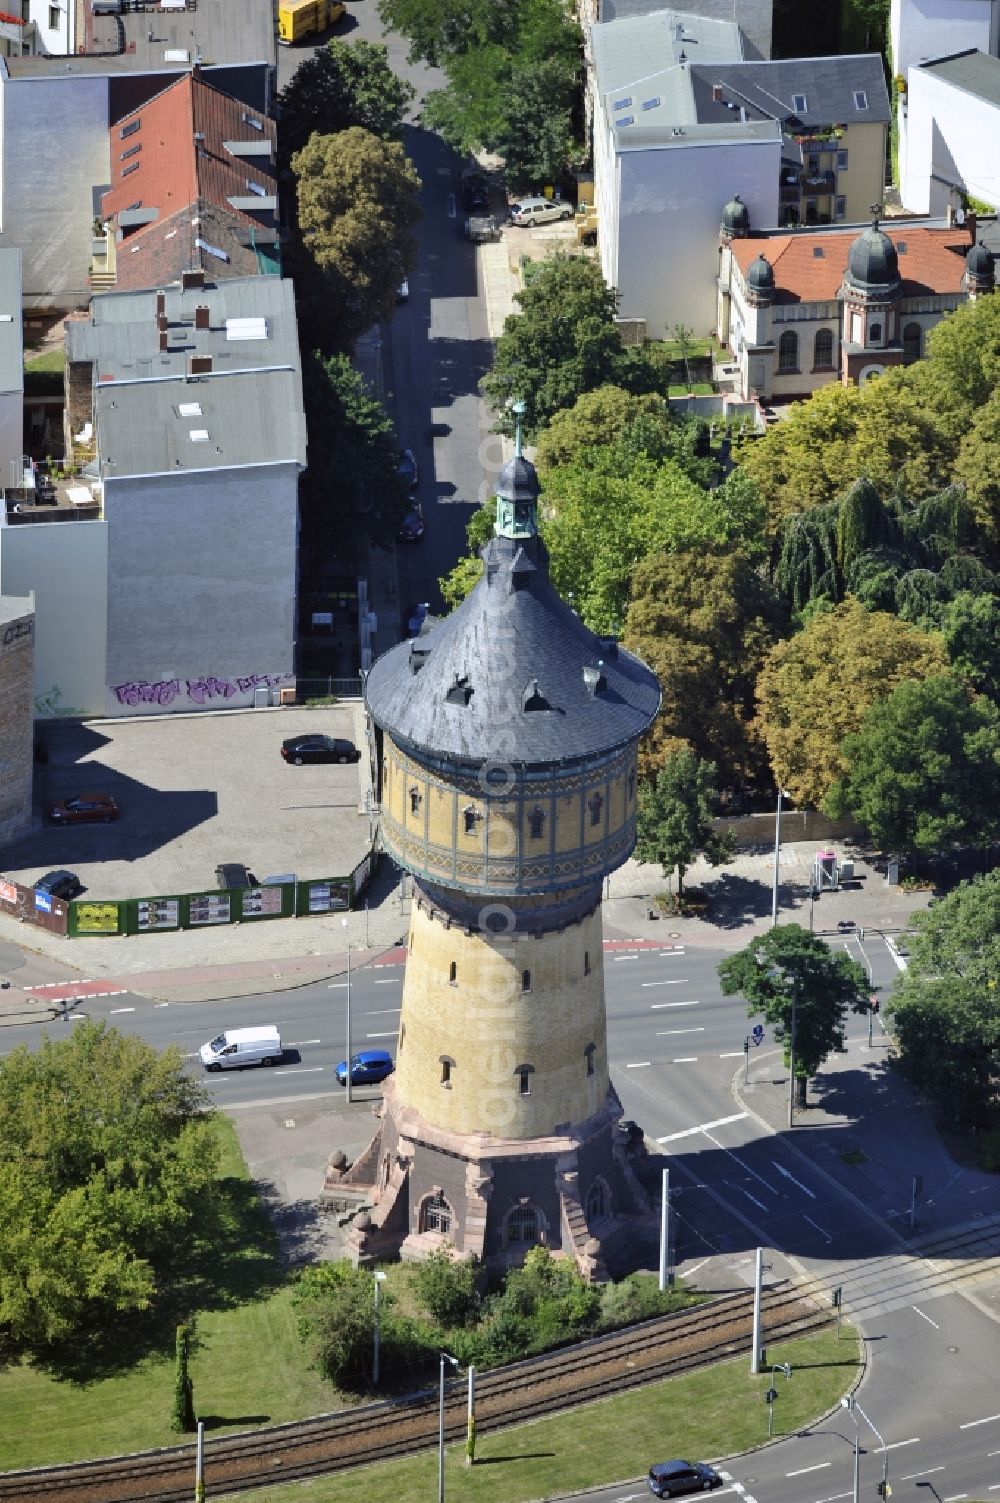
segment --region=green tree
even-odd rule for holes
[[[397,475],[398,449],[393,427],[382,405],[373,398],[345,355],[336,355],[325,359],[316,351],[303,359],[303,391],[307,426],[309,466],[300,483],[301,536],[300,547],[303,570],[328,568],[331,553],[348,559],[365,536],[378,540],[394,533],[407,505],[406,488]]]
[[[933,398],[942,410],[968,414],[988,403],[1000,385],[1000,309],[994,297],[984,297],[962,305],[936,326],[929,335],[926,364],[929,368],[934,385]]]
[[[996,593],[975,594],[970,591],[958,591],[941,612],[940,629],[953,666],[971,685],[995,702],[1000,702],[1000,599]]]
[[[530,436],[560,410],[571,406],[581,394],[607,384],[621,385],[630,364],[616,328],[617,293],[607,286],[596,262],[561,253],[547,260],[526,288],[514,296],[521,311],[508,317],[496,345],[493,366],[480,385],[497,418],[499,431],[513,434],[515,421],[509,406],[518,397],[525,403],[524,430]]]
[[[496,502],[492,501],[476,508],[466,525],[466,543],[468,552],[459,559],[450,572],[439,580],[439,587],[445,602],[451,610],[456,608],[468,595],[482,576],[483,571],[482,550],[494,533],[496,514]]]
[[[977,522],[987,539],[995,559],[1000,559],[1000,387],[975,412],[969,426],[961,437],[953,474],[964,486]]]
[[[996,1108],[1000,1067],[1000,873],[994,872],[961,885],[929,909],[913,916],[916,932],[911,944],[907,970],[899,977],[887,1010],[891,1014],[901,1072],[951,1120],[969,1128],[987,1124]]]
[[[749,439],[738,447],[739,466],[755,482],[766,505],[770,530],[775,532],[786,517],[833,500],[860,471],[855,466],[855,442],[861,398],[861,389],[832,383],[819,389],[806,401],[796,404],[789,416],[758,438]]]
[[[305,146],[313,133],[327,135],[358,126],[377,136],[396,139],[401,135],[404,114],[416,91],[390,68],[386,45],[360,40],[350,42],[334,39],[302,60],[288,84],[282,90],[277,101],[280,115],[279,144],[284,161]]]
[[[556,411],[538,436],[535,448],[536,462],[540,472],[573,462],[584,449],[599,449],[617,441],[641,417],[649,417],[661,430],[665,447],[674,424],[663,399],[651,394],[635,394],[619,386],[606,384],[582,393],[570,406]]]
[[[476,1282],[477,1272],[475,1265],[470,1259],[456,1257],[451,1249],[441,1247],[415,1267],[414,1280],[417,1296],[427,1315],[441,1327],[460,1327],[470,1324],[475,1314],[478,1303]]]
[[[776,1040],[782,1044],[785,1064],[789,1066],[793,1010],[796,1090],[799,1106],[805,1106],[808,1078],[813,1077],[830,1054],[846,1049],[846,1021],[848,1012],[867,1013],[869,1009],[869,984],[864,969],[844,953],[834,953],[816,936],[794,923],[777,926],[717,966],[722,990],[725,996],[742,994],[748,1002],[748,1017],[761,1016],[774,1030]]]
[[[304,256],[314,273],[312,293],[307,291],[308,317],[329,330],[340,348],[349,348],[360,333],[381,318],[388,318],[394,309],[396,289],[415,265],[416,245],[411,230],[420,217],[420,181],[399,142],[382,140],[357,126],[331,135],[313,134],[291,160],[297,188],[298,221]]]
[[[85,1021],[58,1043],[44,1037],[39,1049],[15,1048],[0,1061],[0,1331],[10,1342],[34,1351],[117,1331],[121,1319],[149,1309],[169,1285],[206,1208],[218,1164],[207,1091],[189,1075],[177,1047],[160,1053],[134,1036],[123,1036],[103,1023]]]
[[[771,648],[757,681],[758,726],[767,748],[775,780],[801,805],[817,807],[846,767],[841,749],[846,735],[859,729],[866,710],[877,699],[887,697],[902,680],[926,678],[947,668],[946,652],[941,638],[881,612],[869,612],[849,596],[841,605],[812,616],[801,632]]]
[[[293,1297],[300,1335],[312,1364],[337,1386],[356,1386],[365,1381],[370,1371],[373,1346],[375,1282],[369,1269],[353,1268],[346,1260],[309,1265],[302,1271]],[[380,1297],[383,1325],[393,1303],[393,1296],[385,1289]]]
[[[846,737],[841,748],[846,768],[827,796],[825,808],[836,817],[849,814],[861,821],[884,849],[908,853],[937,851],[955,842],[978,842],[997,838],[1000,827],[1000,711],[989,699],[972,696],[962,679],[953,672],[900,683],[888,697],[871,703],[857,732]]]
[[[504,95],[499,125],[489,145],[504,158],[507,177],[512,187],[523,190],[537,184],[555,182],[563,175],[574,153],[575,141],[573,118],[580,86],[579,74],[582,67],[582,45],[577,67],[570,71],[561,57],[550,57],[515,70]]]
[[[175,1333],[175,1372],[174,1391],[170,1422],[172,1431],[180,1433],[188,1433],[198,1429],[193,1400],[193,1385],[189,1372],[189,1365],[192,1329],[186,1324],[178,1324]]]
[[[734,847],[733,837],[718,835],[714,829],[712,807],[717,769],[714,763],[700,760],[690,749],[679,749],[668,756],[653,782],[644,784],[640,787],[636,855],[640,862],[660,864],[666,877],[676,869],[678,881],[678,896],[682,896],[684,875],[698,854],[703,854],[713,867],[731,860]]]
[[[422,60],[433,66],[446,66],[450,59],[491,42],[502,44],[509,49],[513,46],[517,32],[519,7],[498,5],[495,0],[379,0],[379,14],[384,26],[409,38],[411,61]]]
[[[635,566],[623,636],[624,644],[656,672],[662,692],[661,713],[640,747],[640,768],[644,776],[654,776],[671,747],[680,741],[688,743],[700,758],[716,760],[723,785],[732,787],[756,775],[763,760],[763,746],[753,726],[755,681],[762,662],[774,640],[778,611],[774,598],[756,570],[750,553],[741,549],[698,548],[654,553]]]

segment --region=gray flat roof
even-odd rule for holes
[[[594,25],[591,29],[596,85],[601,94],[615,91],[674,68],[681,60],[681,53],[688,62],[736,61],[744,56],[742,35],[737,23],[701,17],[682,11],[663,10],[652,14],[630,17]],[[678,26],[683,26],[681,36],[675,35]]]
[[[0,253],[0,393],[23,392],[23,379],[21,253],[20,248],[1,248]]]
[[[30,614],[34,609],[34,603],[32,597],[24,597],[0,594],[0,623],[6,624]]]
[[[93,299],[90,318],[66,323],[67,360],[93,362],[98,471],[107,478],[287,462],[305,465],[305,434],[298,341],[291,281],[275,277],[250,277],[183,290],[176,285],[164,289],[167,348],[161,351],[155,291],[109,293]],[[211,359],[211,370],[191,374],[191,358]],[[195,328],[195,309],[208,307],[208,328]]]
[[[271,0],[199,0],[188,9],[127,12],[120,16],[90,14],[90,4],[86,3],[87,53],[69,57],[28,56],[5,59],[11,78],[71,73],[111,74],[183,69],[196,62],[211,65],[263,62],[274,65],[276,46]],[[171,52],[186,56],[168,57]]]
[[[1000,60],[977,50],[971,50],[947,56],[920,64],[920,71],[932,73],[957,88],[993,104],[1000,105]]]
[[[765,141],[780,141],[780,127],[773,121],[730,122],[714,124],[697,123],[674,127],[638,124],[619,128],[616,134],[619,147],[622,151],[650,148],[674,148],[700,144],[722,143],[737,147],[742,144]]]

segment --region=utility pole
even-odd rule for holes
[[[758,1375],[761,1369],[761,1312],[763,1269],[763,1248],[756,1248],[752,1338],[751,1375]]]
[[[779,787],[778,792],[776,814],[772,896],[772,928],[777,926],[778,915],[779,868],[780,862],[780,836],[782,801],[785,791]]]
[[[792,980],[792,1000],[789,1063],[789,1075],[788,1127],[791,1129],[794,1125],[795,1091],[795,1062],[797,983],[797,978],[793,973]]]
[[[660,1257],[659,1262],[659,1288],[660,1292],[666,1291],[669,1281],[669,1169],[664,1168],[662,1172],[661,1193]]]

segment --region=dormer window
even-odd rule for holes
[[[522,710],[526,713],[536,711],[549,710],[551,706],[539,687],[537,679],[531,679],[528,684],[522,698]]]
[[[859,111],[867,111],[869,107],[868,102],[867,95],[864,90],[856,90],[854,93],[854,100],[855,108]]]
[[[796,114],[801,117],[806,113],[808,108],[807,97],[803,94],[792,94],[792,107]]]

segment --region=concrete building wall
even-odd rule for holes
[[[0,598],[0,843],[11,842],[27,831],[31,822],[33,754],[33,720],[34,612],[32,599]]]
[[[780,156],[780,141],[774,141],[730,142],[622,152],[619,159],[621,178],[617,259],[617,279],[623,315],[645,317],[649,339],[670,337],[675,324],[685,323],[701,338],[715,328],[719,225],[723,206],[737,192],[749,208],[751,224],[758,229],[777,227]]]
[[[891,0],[890,17],[891,64],[894,74],[908,78],[908,69],[924,61],[971,48],[988,52],[995,37],[997,0]]]
[[[37,50],[52,55],[61,56],[75,52],[75,0],[29,0],[28,17],[36,26],[39,46]]]
[[[35,596],[34,710],[39,718],[100,714],[104,712],[107,576],[107,529],[105,521],[91,520],[61,523],[43,522],[0,527],[0,593]]]
[[[397,1052],[396,1085],[399,1098],[439,1130],[518,1139],[550,1135],[558,1125],[585,1121],[601,1106],[609,1089],[600,906],[581,922],[551,934],[517,938],[491,937],[446,924],[422,904],[413,905]],[[529,1067],[527,1093],[521,1089],[520,1066]]]
[[[253,705],[256,690],[290,680],[294,664],[298,469],[292,464],[113,480],[105,482],[105,514],[108,526],[107,714],[117,715]]]
[[[882,201],[884,194],[887,126],[881,123],[855,124],[847,128],[839,144],[848,154],[848,167],[837,172],[837,192],[846,199],[844,218],[847,222],[862,222],[871,217],[871,206]]]
[[[907,153],[900,191],[904,206],[912,212],[942,215],[955,200],[954,186],[1000,209],[1000,108],[955,87],[932,74],[913,67],[909,79]]]
[[[26,307],[67,308],[82,306],[89,298],[88,278],[94,210],[93,189],[110,183],[110,151],[107,114],[108,80],[96,77],[8,79],[0,69],[0,114],[3,120],[2,157],[0,161],[0,246],[19,246],[23,253],[23,296]]]

